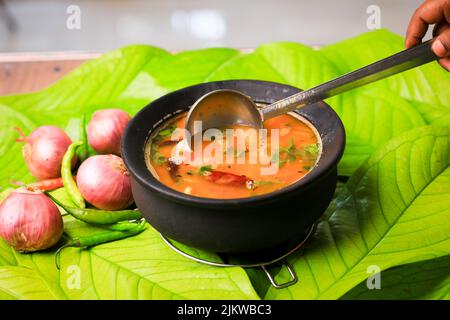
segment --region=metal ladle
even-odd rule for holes
[[[258,108],[252,99],[243,93],[233,90],[222,89],[209,92],[197,100],[190,110],[187,116],[186,129],[193,135],[210,128],[222,128],[233,125],[243,125],[261,129],[265,120],[303,107],[350,90],[439,59],[431,50],[432,39],[421,44],[398,53],[322,84],[310,89],[293,95],[262,108]],[[194,125],[196,121],[201,121],[201,128]]]

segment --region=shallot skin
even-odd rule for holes
[[[91,120],[88,125],[87,131],[88,135],[88,141],[94,150],[101,154],[112,154],[119,155],[121,154],[120,145],[123,133],[127,125],[131,118],[125,111],[118,109],[103,109],[105,110],[100,110],[94,113]]]
[[[105,210],[118,210],[125,209],[133,203],[133,199],[131,189],[131,179],[122,159],[115,155],[96,155],[85,160],[78,169],[77,178],[77,182],[78,188],[84,199],[97,208]]]
[[[0,236],[11,246],[16,250],[20,252],[32,252],[46,249],[51,247],[57,243],[61,237],[63,232],[63,221],[60,212],[55,204],[46,196],[40,192],[30,191],[24,188],[20,188],[11,193],[3,202],[0,206]]]
[[[27,166],[30,172],[36,179],[41,180],[57,178],[61,176],[61,167],[62,159],[67,149],[72,142],[69,136],[64,131],[57,127],[53,126],[41,126],[32,132],[25,140],[25,145],[22,152]],[[72,163],[75,164],[76,160]]]

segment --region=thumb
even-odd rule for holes
[[[438,56],[442,58],[445,57],[450,56],[450,26],[445,27],[441,29],[441,30],[434,41],[432,45],[432,49],[434,53]]]

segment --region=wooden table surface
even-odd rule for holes
[[[99,56],[101,53],[91,52],[45,52],[41,53],[0,53],[0,95],[7,95],[32,92],[42,89],[57,81],[66,74],[84,62]]]

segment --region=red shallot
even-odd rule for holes
[[[45,195],[41,192],[37,191],[31,191],[24,188],[19,188],[11,193],[0,205],[0,236],[10,245],[16,250],[20,252],[31,252],[46,249],[56,244],[62,235],[63,231],[63,221],[60,212],[55,204]]]
[[[126,126],[131,118],[125,111],[118,109],[106,109],[95,112],[90,122],[89,122],[87,131],[88,135],[88,141],[94,150],[101,154],[113,154],[120,155],[120,145],[122,136]]]
[[[114,155],[96,155],[85,160],[78,169],[77,178],[77,182],[78,188],[84,199],[99,209],[108,210],[119,210],[124,209],[131,205],[133,201],[131,190],[131,179],[122,159]]]
[[[34,130],[27,138],[19,128],[16,128],[22,136],[17,141],[26,143],[23,149],[23,154],[27,166],[32,175],[39,180],[51,179],[60,177],[61,169],[62,159],[68,147],[72,142],[68,135],[64,131],[57,127],[53,126],[42,126]],[[76,159],[73,160],[73,166],[76,162]]]

